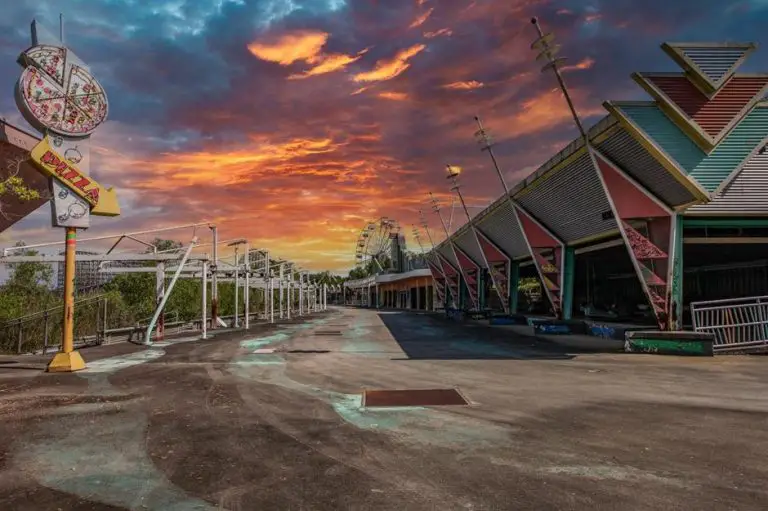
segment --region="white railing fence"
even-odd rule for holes
[[[690,307],[694,330],[713,334],[715,338],[714,343],[714,350],[719,352],[732,351],[759,351],[768,350],[768,296],[761,296],[698,302],[693,302]]]

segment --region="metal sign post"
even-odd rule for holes
[[[64,308],[61,349],[49,363],[47,370],[53,372],[69,372],[84,369],[85,363],[80,353],[74,350],[75,282],[75,264],[77,229],[89,228],[91,215],[116,216],[120,214],[116,193],[112,188],[104,188],[89,176],[90,167],[89,136],[107,119],[108,103],[105,91],[83,62],[63,44],[63,20],[60,16],[60,32],[58,37],[47,32],[33,20],[31,27],[31,46],[20,55],[18,62],[24,68],[16,86],[15,100],[22,116],[43,135],[43,140],[31,151],[30,159],[37,169],[51,179],[52,225],[65,228]]]

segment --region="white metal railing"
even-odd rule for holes
[[[693,302],[690,306],[694,330],[698,332],[710,333],[714,335],[714,350],[719,351],[747,350],[754,351],[768,348],[768,296],[752,297],[697,302]]]

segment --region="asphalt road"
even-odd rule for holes
[[[343,309],[277,327],[260,324],[247,333],[223,333],[208,341],[184,340],[158,344],[153,350],[125,344],[83,350],[89,369],[75,374],[45,374],[41,357],[0,358],[0,510],[366,510],[768,510],[768,357],[686,358],[580,352],[497,328],[459,324],[427,315]],[[458,387],[470,406],[361,408],[361,390],[449,388]]]

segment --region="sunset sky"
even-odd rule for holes
[[[29,44],[29,22],[34,18],[56,30],[59,10],[64,9],[67,45],[87,63],[106,89],[110,100],[110,119],[93,135],[92,173],[103,183],[117,187],[124,213],[119,219],[95,218],[89,236],[207,220],[220,224],[223,238],[243,236],[311,269],[347,270],[353,263],[357,233],[368,221],[385,215],[399,221],[408,236],[429,191],[449,198],[443,167],[447,163],[464,166],[463,187],[470,205],[486,205],[501,194],[498,180],[473,138],[473,115],[480,115],[496,137],[498,156],[511,185],[532,171],[576,136],[569,114],[550,74],[542,75],[529,45],[536,36],[528,18],[537,14],[546,30],[553,30],[569,59],[565,74],[580,112],[590,124],[603,115],[602,101],[646,98],[628,76],[633,71],[676,71],[674,63],[658,48],[661,42],[733,40],[767,43],[768,0],[605,0],[577,1],[491,0],[124,0],[17,0],[4,3],[0,26],[0,115],[24,127],[12,98],[20,68],[14,60]],[[28,243],[57,240],[63,235],[51,228],[48,205],[1,236],[4,247],[21,238]],[[744,67],[744,71],[768,71],[768,48],[759,48]],[[433,232],[437,232],[437,218],[429,214]]]

